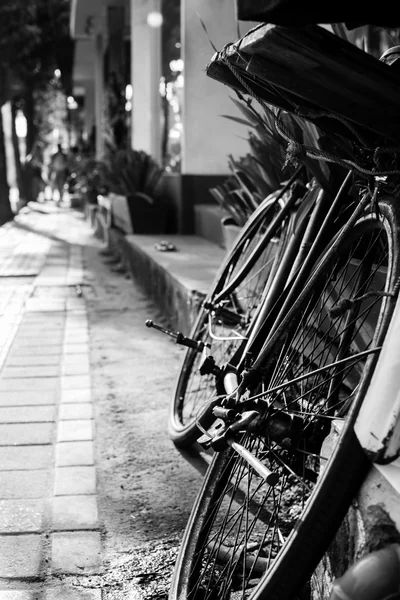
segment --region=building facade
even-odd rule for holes
[[[146,151],[166,168],[165,186],[176,207],[176,228],[178,232],[193,233],[195,226],[193,209],[195,205],[214,202],[207,190],[228,176],[228,155],[244,155],[248,150],[244,127],[222,115],[241,116],[231,100],[232,90],[206,77],[205,68],[215,51],[237,38],[238,32],[234,4],[231,0],[222,0],[217,3],[210,0],[182,0],[181,5],[173,0],[73,0],[71,14],[71,34],[75,40],[74,79],[74,95],[83,97],[83,136],[94,137],[97,158],[102,157],[110,123],[105,116],[116,86],[120,104],[121,92],[125,95],[119,111],[129,133],[128,143],[135,149]]]

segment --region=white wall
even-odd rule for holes
[[[247,142],[239,138],[247,136],[246,128],[220,116],[224,114],[242,116],[229,98],[235,94],[230,88],[207,77],[204,69],[214,53],[212,46],[200,22],[199,15],[204,23],[211,40],[219,51],[226,43],[235,41],[238,37],[235,16],[235,3],[231,0],[182,0],[182,57],[184,61],[184,75],[185,79],[183,109],[183,151],[182,174],[228,174],[227,155],[239,156],[249,151]],[[250,29],[251,24],[245,24],[244,31]]]

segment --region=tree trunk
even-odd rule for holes
[[[24,113],[27,123],[26,148],[26,153],[27,155],[31,153],[35,143],[37,135],[37,129],[35,123],[35,106],[34,97],[29,85],[24,94]]]
[[[7,99],[7,83],[8,81],[7,74],[4,69],[0,69],[0,226],[13,219],[13,214],[10,203],[10,192],[7,177],[7,170],[6,153],[4,136],[3,121],[1,107]]]
[[[21,200],[25,198],[25,192],[22,173],[20,153],[19,142],[16,130],[16,125],[17,107],[15,101],[11,102],[12,121],[11,126],[12,142],[14,157],[17,184],[19,192],[19,196]]]
[[[3,119],[1,109],[0,111],[0,226],[13,219],[13,214],[10,203],[9,192],[10,192],[7,177],[7,169],[3,125]]]

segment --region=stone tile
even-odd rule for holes
[[[6,591],[0,591],[0,600],[41,600],[42,596],[40,591],[16,590],[8,590]]]
[[[81,441],[92,440],[94,436],[94,423],[92,419],[79,419],[73,420],[59,421],[58,425],[57,442],[68,441]]]
[[[56,466],[86,466],[94,464],[94,449],[92,441],[80,441],[78,442],[60,442],[55,445],[55,462]]]
[[[90,376],[86,375],[73,375],[69,376],[65,376],[61,377],[61,389],[83,389],[91,387],[91,381]]]
[[[26,303],[26,311],[40,311],[59,312],[65,310],[66,306],[65,300],[60,301],[48,300],[39,300],[30,298]],[[58,282],[52,281],[52,279],[46,280],[49,285],[54,284],[58,284],[62,285],[64,283],[62,281]],[[42,280],[42,285],[46,281]]]
[[[101,559],[101,545],[100,534],[97,532],[52,533],[52,565],[53,571],[69,574],[78,574],[82,575],[89,574],[94,574],[102,572]]]
[[[96,469],[92,466],[77,466],[73,467],[56,467],[55,473],[54,496],[71,495],[76,495],[80,494],[89,495],[96,493]]]
[[[17,406],[19,407],[11,406],[0,406],[0,423],[22,423],[53,422],[55,419],[55,406]]]
[[[96,496],[92,495],[79,495],[75,496],[60,496],[52,498],[52,527],[54,531],[61,530],[72,530],[95,529],[98,525],[98,513]]]
[[[19,578],[37,578],[40,574],[40,565],[42,554],[42,543],[41,536],[36,534],[28,534],[26,535],[0,536],[0,578]]]
[[[93,419],[93,403],[82,403],[68,403],[60,405],[59,414],[59,420]],[[0,419],[1,417],[1,411],[0,413]]]
[[[65,332],[64,342],[67,343],[71,343],[75,344],[82,343],[88,343],[89,339],[89,336],[88,331],[83,331],[79,329],[70,329]]]
[[[35,346],[37,347],[29,346],[12,346],[9,356],[21,356],[19,357],[28,356],[44,356],[48,355],[61,356],[62,352],[62,345],[55,346]]]
[[[41,532],[42,524],[44,509],[44,501],[39,499],[12,499],[8,500],[0,500],[0,533],[4,533]]]
[[[50,326],[48,327],[63,326],[66,320],[66,316],[64,312],[60,312],[58,315],[54,313],[50,315],[46,314],[45,316],[40,312],[31,311],[30,313],[25,313],[22,321],[22,325],[35,325],[39,324],[44,326],[45,325]]]
[[[13,446],[0,447],[0,471],[15,470],[33,470],[47,468],[51,465],[52,459],[52,447],[49,445],[38,446],[21,446],[11,447]]]
[[[32,352],[34,348],[39,348],[42,352],[46,348],[60,348],[63,343],[63,339],[44,339],[42,340],[37,338],[29,337],[18,339],[20,338],[16,337],[11,348],[18,349],[29,348]]]
[[[59,343],[63,340],[64,334],[64,328],[62,327],[56,330],[49,330],[46,324],[37,324],[37,326],[27,329],[23,327],[19,328],[16,336],[15,341],[21,342],[26,340],[28,343],[37,341],[51,344],[55,343]]]
[[[84,389],[75,388],[77,389],[66,390],[68,389],[61,390],[61,403],[87,403],[91,401],[91,389],[88,388]]]
[[[87,354],[89,351],[89,347],[88,343],[64,343],[63,348],[64,354]]]
[[[88,357],[82,357],[82,353],[75,353],[77,354],[70,353],[72,354],[68,354],[63,357],[63,366],[73,366],[77,365],[84,364],[89,366],[89,361]]]
[[[12,379],[6,379],[0,378],[0,392],[8,391],[21,390],[54,390],[58,388],[59,382],[59,377],[45,377],[43,378],[34,378]]]
[[[52,423],[36,423],[22,424],[19,423],[15,424],[0,424],[0,446],[15,446],[36,445],[51,444],[53,437],[53,430],[54,428]]]
[[[0,498],[4,499],[19,498],[23,499],[36,498],[42,498],[47,496],[50,482],[51,471],[44,469],[43,470],[17,471],[0,471]]]
[[[2,378],[32,378],[55,377],[60,374],[60,364],[55,364],[53,365],[21,366],[7,366],[3,368],[2,373]]]
[[[55,404],[57,399],[57,390],[48,390],[36,391],[30,390],[8,391],[4,391],[0,391],[0,406],[9,406],[48,405]]]
[[[45,591],[44,600],[101,600],[102,594],[101,589],[95,589],[91,590],[87,589],[83,590],[67,588],[63,586],[62,588],[48,589]],[[1,595],[0,600],[2,600]]]
[[[65,329],[65,325],[66,321],[57,323],[49,323],[45,320],[42,321],[28,322],[23,321],[20,325],[18,329],[18,336],[26,337],[44,334],[47,337],[52,336],[63,335]]]
[[[88,362],[84,362],[81,364],[63,365],[61,370],[62,376],[88,375],[90,371],[90,366]]]
[[[67,316],[65,327],[65,332],[76,331],[81,331],[88,332],[88,319],[86,315],[82,314],[72,314]]]
[[[26,366],[42,366],[59,365],[61,361],[61,354],[47,354],[43,355],[35,353],[31,353],[27,355],[21,355],[15,351],[5,362],[5,367]]]

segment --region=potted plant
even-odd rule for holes
[[[151,156],[144,152],[129,148],[125,149],[110,150],[107,155],[101,162],[101,175],[103,183],[111,197],[112,204],[122,206],[122,198],[126,198],[133,233],[164,233],[166,218],[166,207],[161,192],[161,181],[164,171]]]
[[[250,128],[248,136],[249,151],[246,155],[236,159],[232,156],[228,156],[228,163],[231,173],[222,185],[216,186],[210,190],[211,195],[230,216],[222,219],[221,224],[226,247],[230,247],[239,230],[243,226],[262,200],[278,189],[295,172],[295,166],[287,161],[287,143],[275,127],[274,109],[261,111],[254,108],[251,101],[243,98],[239,93],[239,100],[231,98],[242,113],[242,117],[223,116]],[[298,139],[302,139],[310,145],[318,145],[319,131],[314,125],[303,122],[292,115],[286,114],[280,116]],[[318,180],[324,180],[324,165],[312,164],[308,161],[307,168],[312,168],[312,173],[317,175]]]
[[[97,196],[105,192],[105,187],[103,182],[103,178],[101,173],[102,167],[101,163],[92,157],[83,157],[77,165],[75,173],[76,175],[75,191],[82,199],[84,204],[97,205]]]

